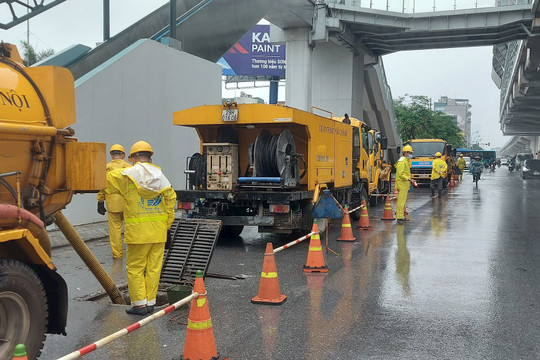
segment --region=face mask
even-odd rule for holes
[[[413,155],[411,154],[407,156],[407,158],[412,159],[413,157]]]

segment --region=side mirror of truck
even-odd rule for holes
[[[384,150],[386,150],[388,146],[388,141],[387,137],[383,136],[381,139],[381,148]]]

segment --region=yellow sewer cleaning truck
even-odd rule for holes
[[[372,193],[377,193],[389,189],[390,168],[382,165],[377,158],[386,147],[386,140],[382,134],[375,132],[370,135],[367,125],[357,120],[349,124],[337,119],[278,105],[228,103],[223,105],[206,105],[175,112],[173,116],[174,125],[188,126],[196,130],[200,139],[200,152],[193,155],[186,162],[187,190],[177,190],[179,205],[185,215],[221,220],[223,224],[222,234],[226,236],[238,235],[245,226],[258,226],[258,232],[287,233],[311,228],[313,206],[323,189],[329,189],[340,203],[356,207]],[[370,154],[381,170],[371,170]],[[370,136],[374,143],[369,143]]]
[[[54,221],[63,216],[60,212],[71,200],[74,192],[94,192],[105,187],[105,161],[106,152],[104,143],[80,143],[73,137],[74,131],[68,127],[75,123],[75,95],[73,78],[68,69],[50,66],[29,68],[23,66],[21,58],[15,46],[0,42],[0,276],[0,359],[12,358],[15,345],[25,343],[29,360],[39,356],[46,333],[65,334],[68,301],[66,283],[57,272],[51,257],[51,245],[45,227]]]

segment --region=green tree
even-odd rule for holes
[[[445,114],[441,112],[431,110],[431,103],[429,98],[425,96],[411,96],[407,95],[404,97],[400,97],[394,100],[396,119],[398,132],[403,142],[414,139],[441,139],[453,145],[454,148],[463,147],[465,143],[462,131],[457,125],[453,116]]]
[[[23,61],[25,66],[30,66],[36,63],[41,60],[46,58],[54,54],[54,49],[48,49],[38,52],[29,42],[25,41],[21,41],[22,55]]]

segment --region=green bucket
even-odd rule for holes
[[[190,285],[181,284],[179,285],[175,285],[170,287],[166,289],[169,304],[171,305],[192,294],[192,286]]]

